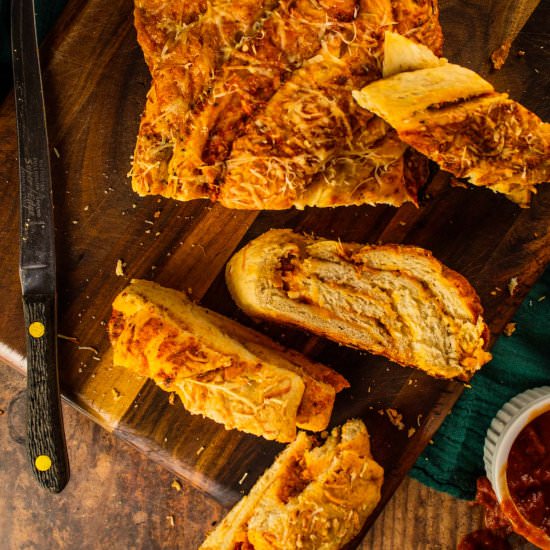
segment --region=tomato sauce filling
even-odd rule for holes
[[[513,444],[510,452],[506,469],[506,478],[511,498],[521,515],[533,525],[541,529],[550,537],[550,410],[534,418],[521,432]]]

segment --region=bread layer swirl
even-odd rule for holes
[[[248,244],[231,259],[226,271],[228,285],[237,304],[247,313],[280,322],[293,324],[345,344],[386,356],[401,364],[419,367],[434,376],[467,379],[491,357],[486,351],[488,330],[481,316],[482,309],[475,291],[463,277],[442,265],[427,251],[414,246],[394,245],[366,246],[314,239],[284,230],[272,230]]]
[[[354,419],[346,422],[343,426],[334,428],[322,446],[314,439],[301,432],[295,441],[282,452],[271,467],[264,473],[251,490],[228,514],[203,543],[199,550],[286,550],[296,548],[308,550],[339,550],[357,534],[379,501],[384,472],[382,468],[372,457],[368,432],[362,421]]]

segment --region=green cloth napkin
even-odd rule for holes
[[[492,419],[503,403],[516,394],[528,388],[550,383],[550,269],[548,269],[516,314],[517,330],[511,337],[500,337],[493,349],[494,359],[474,377],[471,389],[467,389],[442,426],[411,472],[412,476],[427,485],[461,498],[474,498],[476,478],[483,474],[483,444],[486,431]],[[9,0],[0,0],[0,98],[8,91],[11,84],[9,33]],[[66,4],[66,0],[35,0],[39,40],[42,40]],[[546,300],[538,301],[543,296],[547,296]]]
[[[516,331],[510,336],[500,335],[492,350],[493,359],[474,376],[471,382],[471,388],[467,388],[442,425],[411,471],[411,476],[429,486],[463,499],[474,499],[477,477],[484,475],[483,458],[484,439],[491,421],[503,404],[517,394],[527,389],[548,384],[550,380],[550,268],[548,268],[519,308],[513,320],[516,324]]]

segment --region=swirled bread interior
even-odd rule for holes
[[[347,345],[383,355],[400,364],[417,367],[436,377],[467,379],[492,357],[485,351],[489,331],[483,320],[480,301],[471,285],[459,274],[445,267],[427,251],[418,247],[401,245],[361,245],[312,238],[284,230],[270,230],[248,244],[232,257],[226,268],[226,282],[236,302],[247,314],[297,326]]]
[[[372,458],[368,433],[362,421],[354,419],[348,421],[341,427],[334,428],[322,446],[318,446],[315,439],[301,431],[295,442],[289,445],[256,483],[249,493],[232,509],[201,546],[199,550],[286,550],[298,548],[306,550],[336,550],[341,548],[357,534],[380,500],[380,492],[383,481],[383,469]]]
[[[183,293],[168,289],[149,281],[135,280],[114,299],[112,316],[108,327],[114,354],[114,364],[125,367],[140,375],[150,377],[164,390],[177,393],[186,409],[193,414],[201,414],[224,425],[228,429],[234,428],[250,433],[283,442],[292,441],[296,435],[296,426],[317,432],[325,429],[330,419],[336,392],[348,386],[347,381],[335,371],[309,360],[296,352],[285,350],[266,337],[220,315],[190,302]]]

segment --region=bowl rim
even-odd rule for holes
[[[550,386],[542,386],[519,394],[506,403],[499,411],[493,420],[488,430],[484,448],[485,470],[503,512],[511,522],[515,531],[531,542],[541,547],[550,549],[550,536],[543,530],[531,524],[518,510],[508,488],[506,473],[509,453],[516,439],[523,429],[538,416],[550,411]],[[533,390],[541,390],[543,393],[531,401],[522,405],[517,402],[518,398],[524,397],[530,397]],[[510,407],[517,409],[510,417]],[[508,420],[502,420],[503,414],[509,416]],[[493,437],[496,432],[497,438]]]

